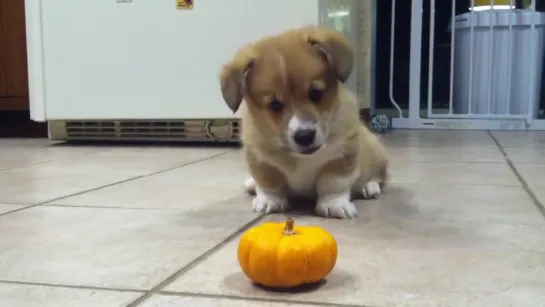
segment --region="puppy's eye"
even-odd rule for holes
[[[308,98],[311,102],[316,103],[322,100],[322,99],[324,95],[324,91],[320,89],[312,88],[310,88],[308,94]]]
[[[270,110],[276,113],[278,113],[282,111],[283,109],[283,103],[280,101],[276,99],[273,99],[269,104],[268,106]]]

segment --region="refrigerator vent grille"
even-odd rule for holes
[[[57,120],[48,122],[49,125],[50,137],[57,140],[104,140],[127,141],[200,141],[223,142],[238,142],[240,137],[240,119],[205,119],[203,120]]]

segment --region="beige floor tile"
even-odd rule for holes
[[[185,161],[191,159],[202,159],[231,152],[236,149],[234,147],[226,146],[222,147],[218,146],[212,146],[208,147],[200,146],[184,146],[181,144],[177,146],[163,146],[159,145],[139,146],[127,146],[123,147],[117,146],[110,150],[93,154],[92,156],[113,158],[132,159],[167,159],[175,161]]]
[[[394,131],[390,134],[380,135],[388,149],[391,159],[395,161],[416,161],[439,162],[504,162],[505,160],[501,152],[487,132],[481,131],[444,131],[422,130],[408,130],[404,131]]]
[[[522,187],[513,187],[509,186],[503,187],[483,185],[439,185],[417,184],[402,184],[392,183],[378,199],[367,201],[358,201],[358,209],[363,220],[372,220],[377,218],[386,219],[391,217],[403,219],[412,219],[426,221],[437,221],[435,220],[477,223],[487,223],[491,222],[542,225],[545,221],[526,192]]]
[[[530,189],[532,190],[540,204],[543,208],[543,212],[545,213],[545,188],[542,186],[531,186]]]
[[[372,306],[468,306],[472,307],[545,306],[545,220],[522,187],[489,134],[481,131],[398,131],[382,136],[390,150],[392,182],[378,200],[357,201],[360,217],[354,220],[326,220],[308,215],[296,215],[298,224],[318,224],[331,231],[337,239],[340,249],[338,265],[325,283],[313,291],[289,293],[269,292],[252,286],[240,271],[236,258],[237,238],[177,279],[165,291],[229,295],[229,299],[157,295],[145,301],[143,306],[303,306],[298,302],[354,304]],[[256,217],[251,210],[251,198],[243,194],[241,186],[247,175],[241,150],[229,147],[141,146],[89,146],[57,145],[45,139],[35,140],[0,140],[0,213],[57,198],[160,171],[165,172],[54,201],[55,206],[40,206],[0,216],[0,280],[148,290]],[[7,284],[0,282],[0,306],[123,306],[138,297],[138,293],[69,289]],[[545,133],[492,132],[541,201],[545,202]],[[296,302],[287,305],[242,299],[263,298]],[[272,214],[267,220],[283,220],[285,216]]]
[[[510,168],[506,163],[467,163],[453,162],[449,163],[433,162],[392,161],[391,166],[391,181],[398,183],[446,184],[459,184],[470,185],[474,184],[481,185],[508,185],[519,186],[520,183]]]
[[[515,163],[515,167],[527,184],[531,186],[540,186],[543,190],[545,187],[545,164],[533,164],[519,163]]]
[[[413,147],[436,148],[449,148],[454,147],[471,148],[480,147],[478,148],[489,147],[495,148],[497,147],[491,137],[484,131],[458,131],[410,130],[395,130],[391,133],[380,136],[388,147]]]
[[[232,207],[232,202],[241,204],[232,208],[242,208],[246,211],[251,211],[251,198],[243,192],[242,185],[247,176],[244,163],[241,159],[222,159],[214,158],[155,175],[68,198],[52,202],[56,204],[86,206],[120,207],[139,208],[158,208],[182,210],[193,210],[207,208],[225,208]]]
[[[32,164],[40,163],[62,159],[73,158],[110,150],[109,148],[96,146],[97,147],[87,146],[73,146],[69,147],[65,146],[55,146],[31,147],[8,147],[4,148],[0,145],[0,170]],[[0,139],[0,144],[4,143]]]
[[[4,204],[0,203],[0,214],[6,213],[9,212],[20,209],[26,207],[25,205]]]
[[[545,164],[545,147],[541,148],[515,147],[504,147],[504,150],[511,161],[515,163],[538,163]]]
[[[528,132],[524,131],[492,131],[491,133],[501,146],[505,147],[534,148],[545,147],[545,132],[537,131]]]
[[[243,159],[244,157],[244,153],[242,149],[236,149],[221,155],[217,157],[220,158],[226,158],[239,159]]]
[[[54,207],[41,206],[0,217],[0,280],[106,287],[145,290],[149,289],[217,244],[254,217],[250,211],[233,211],[226,207],[183,213],[166,210],[140,210]]]
[[[294,307],[294,304],[287,304],[270,302],[227,299],[203,298],[157,295],[144,302],[141,306],[144,307],[178,307],[182,306],[201,307]]]
[[[52,141],[46,138],[2,138],[0,141],[0,149],[15,148],[22,149],[35,148],[49,146],[57,144],[61,144],[63,142]]]
[[[426,221],[396,218],[381,219],[329,220],[301,216],[295,223],[321,225],[336,237],[339,247],[339,257],[336,267],[325,283],[313,291],[287,294],[267,291],[254,287],[241,272],[236,259],[237,239],[188,272],[166,288],[167,291],[182,291],[250,297],[261,297],[320,302],[355,304],[370,306],[473,306],[477,307],[538,306],[545,304],[545,248],[544,225],[526,225],[502,223],[467,223],[438,221]],[[277,221],[284,220],[284,216],[274,215],[267,219]]]
[[[408,161],[441,162],[489,162],[504,163],[505,159],[499,148],[489,147],[469,147],[459,146],[461,147],[440,148],[418,147],[391,147],[387,149],[391,160],[396,161]]]
[[[207,153],[204,149],[201,154],[177,155],[158,154],[152,159],[137,156],[138,154],[116,156],[111,152],[95,155],[89,155],[76,158],[60,160],[13,169],[5,170],[0,172],[0,201],[16,203],[33,204],[47,201],[137,177],[195,162],[207,157]]]
[[[69,306],[86,307],[108,306],[109,307],[124,307],[142,294],[129,292],[102,291],[66,288],[54,287],[25,285],[0,283],[0,306],[11,307],[65,307]]]

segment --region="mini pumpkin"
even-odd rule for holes
[[[320,281],[331,272],[336,263],[337,255],[337,244],[333,236],[323,229],[315,226],[294,226],[293,218],[288,218],[285,223],[265,223],[249,230],[242,235],[238,248],[238,259],[241,267],[246,276],[254,282],[263,286],[274,288],[289,288]]]

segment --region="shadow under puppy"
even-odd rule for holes
[[[356,197],[372,198],[379,195],[387,179],[388,158],[385,149],[377,137],[360,122],[356,97],[343,85],[353,68],[353,52],[347,39],[338,32],[325,28],[310,26],[291,30],[274,36],[266,37],[244,47],[237,52],[233,60],[224,66],[220,75],[221,90],[225,101],[232,111],[237,112],[243,100],[246,104],[241,108],[242,118],[242,140],[246,160],[251,177],[244,183],[247,192],[256,194],[252,204],[255,211],[269,213],[289,210],[288,197],[317,198],[316,213],[321,216],[337,218],[351,218],[357,216],[357,210],[351,200]]]

